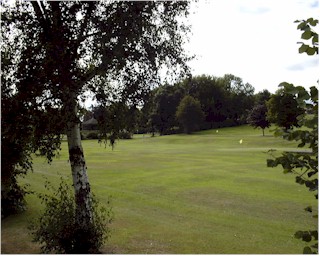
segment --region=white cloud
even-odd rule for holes
[[[319,63],[319,60],[317,56],[313,56],[312,58],[308,58],[310,59],[303,62],[299,62],[291,65],[286,68],[290,71],[303,71],[311,67],[318,67]]]
[[[310,17],[317,17],[317,9],[309,7],[314,5],[314,1],[274,0],[218,0],[200,1],[196,4],[199,8],[194,8],[195,12],[191,17],[191,23],[193,27],[193,34],[189,43],[186,48],[191,52],[197,55],[198,59],[190,63],[195,75],[204,74],[221,76],[227,73],[231,73],[242,78],[256,87],[256,92],[266,89],[272,92],[276,90],[279,83],[286,81],[303,85],[303,80],[307,84],[314,83],[317,79],[316,67],[309,65],[311,56],[298,54],[298,44],[301,34],[296,28],[297,24],[292,22],[298,19],[306,19]],[[302,65],[306,64],[305,68],[297,72],[291,68],[298,64]]]

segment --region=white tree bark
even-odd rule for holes
[[[73,121],[72,119],[67,125],[67,136],[69,153],[69,157],[72,173],[74,189],[75,193],[76,211],[76,220],[77,227],[82,230],[86,230],[89,226],[92,220],[92,201],[89,180],[88,181],[87,169],[83,152],[81,141],[80,128],[80,124],[76,117]],[[72,109],[75,117],[77,114],[77,104],[71,104],[73,105]]]

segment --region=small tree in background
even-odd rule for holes
[[[260,105],[255,105],[253,109],[249,112],[249,114],[247,118],[247,122],[252,126],[255,128],[259,128],[258,127],[262,129],[263,135],[264,137],[264,130],[265,128],[270,127],[270,123],[267,119],[267,108],[265,105],[259,104]]]
[[[184,130],[184,132],[189,134],[198,129],[199,129],[199,125],[200,125],[204,118],[204,114],[201,108],[200,102],[192,97],[193,96],[186,95],[181,101],[177,109],[176,113],[176,117],[179,122],[182,126]]]

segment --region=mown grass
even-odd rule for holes
[[[137,253],[221,254],[294,254],[301,253],[304,243],[292,237],[296,230],[314,228],[318,223],[303,210],[306,206],[317,204],[310,192],[294,182],[294,176],[283,174],[281,168],[266,168],[266,159],[270,157],[266,152],[270,149],[286,150],[295,148],[296,145],[274,137],[267,131],[263,138],[260,131],[246,126],[200,132],[192,135],[175,135],[156,137],[137,135],[131,140],[120,140],[113,151],[94,141],[83,141],[89,176],[93,191],[104,204],[111,195],[115,218],[112,227],[112,237],[102,249],[102,253],[133,254]],[[27,197],[29,206],[28,211],[22,214],[10,217],[2,221],[2,253],[39,253],[39,247],[33,243],[26,229],[27,224],[41,211],[41,206],[34,194]],[[71,178],[65,142],[60,155],[51,165],[47,165],[44,159],[36,158],[34,162],[34,172],[29,174],[22,182],[30,183],[30,188],[35,191],[43,191],[44,177],[48,177],[53,183],[57,183],[59,174]],[[238,143],[241,138],[243,143]]]

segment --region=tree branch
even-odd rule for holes
[[[49,36],[48,32],[49,30],[49,21],[46,19],[44,6],[41,3],[41,1],[31,1],[31,3],[35,12],[36,15],[45,35],[45,36]]]
[[[89,81],[94,77],[95,77],[95,76],[100,74],[101,75],[104,70],[102,63],[101,65],[89,71],[85,74],[78,80],[77,85],[81,88],[85,83]]]
[[[45,19],[44,12],[42,12],[40,5],[41,4],[37,1],[38,2],[34,1],[31,1],[31,3],[38,19],[39,20],[41,25],[43,26],[44,22],[45,24]]]
[[[83,19],[84,19],[83,23],[81,24],[79,36],[81,37],[79,38],[83,38],[80,42],[89,36],[83,36],[84,31],[88,24],[89,18],[91,17],[93,10],[93,8],[96,3],[90,2],[88,2],[88,6],[89,5],[87,10]]]
[[[76,41],[78,43],[82,42],[83,41],[87,38],[92,36],[99,35],[99,34],[102,35],[107,34],[104,32],[99,31],[99,32],[92,33],[90,34],[80,36]]]

